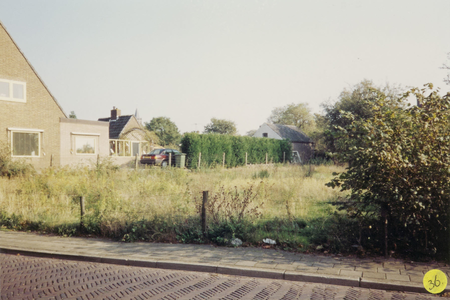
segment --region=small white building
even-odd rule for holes
[[[298,152],[303,163],[309,160],[313,157],[313,147],[314,143],[307,135],[298,128],[296,126],[265,123],[260,126],[253,136],[253,137],[266,138],[270,138],[282,140],[283,139],[289,139],[292,144],[292,150]]]

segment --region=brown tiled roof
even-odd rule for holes
[[[273,124],[268,123],[267,125],[279,135],[280,137],[288,139],[292,142],[311,143],[313,143],[312,139],[309,138],[305,133],[295,126],[291,125],[287,125]]]
[[[98,121],[102,121],[109,122],[109,138],[112,139],[119,139],[120,136],[123,130],[129,121],[133,116],[131,115],[123,115],[118,118],[119,119],[113,120],[112,121],[110,117],[106,118],[99,118]]]

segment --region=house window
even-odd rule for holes
[[[149,153],[150,151],[150,144],[147,142],[142,142],[140,143],[141,145],[141,153]]]
[[[76,154],[82,155],[85,154],[95,154],[96,152],[96,137],[88,136],[76,136],[75,138],[75,142]]]
[[[98,141],[100,134],[98,133],[91,133],[75,132],[71,132],[72,138],[72,149],[71,154],[75,149],[75,154],[78,155],[90,155],[97,154],[97,149]]]
[[[140,155],[139,154],[139,142],[132,142],[132,156]]]
[[[26,102],[26,84],[25,82],[21,82],[2,79],[0,79],[0,100],[9,101],[22,102]]]
[[[263,137],[268,137],[268,133],[263,133]]]
[[[124,141],[125,151],[124,156],[131,156],[131,146],[129,141]]]
[[[138,155],[142,153],[148,153],[150,150],[149,143],[147,142],[136,141],[120,140],[111,140],[109,141],[110,147],[110,155],[115,156],[133,156]]]
[[[16,157],[40,157],[40,132],[20,132],[12,131],[12,155]]]
[[[117,146],[117,141],[113,140],[110,140],[110,155],[115,155],[117,151],[116,144]]]

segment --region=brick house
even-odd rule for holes
[[[253,137],[267,138],[282,139],[289,139],[292,144],[292,151],[297,151],[301,159],[301,162],[306,162],[312,158],[314,149],[313,150],[314,143],[305,133],[295,126],[289,125],[272,124],[268,123],[264,123],[264,124],[260,126],[258,130],[254,133]]]
[[[103,122],[68,119],[66,114],[11,37],[0,21],[0,109],[1,113],[0,122],[0,146],[10,148],[12,159],[25,159],[38,169],[50,166],[57,166],[70,164],[89,163],[95,160],[100,156],[108,156],[108,126]]]

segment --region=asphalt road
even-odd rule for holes
[[[145,268],[96,263],[43,258],[6,254],[0,254],[1,280],[1,299],[178,299],[284,299],[288,300],[301,299],[368,299],[372,300],[383,299],[436,299],[435,295],[383,291],[323,284],[307,283],[213,274]]]

